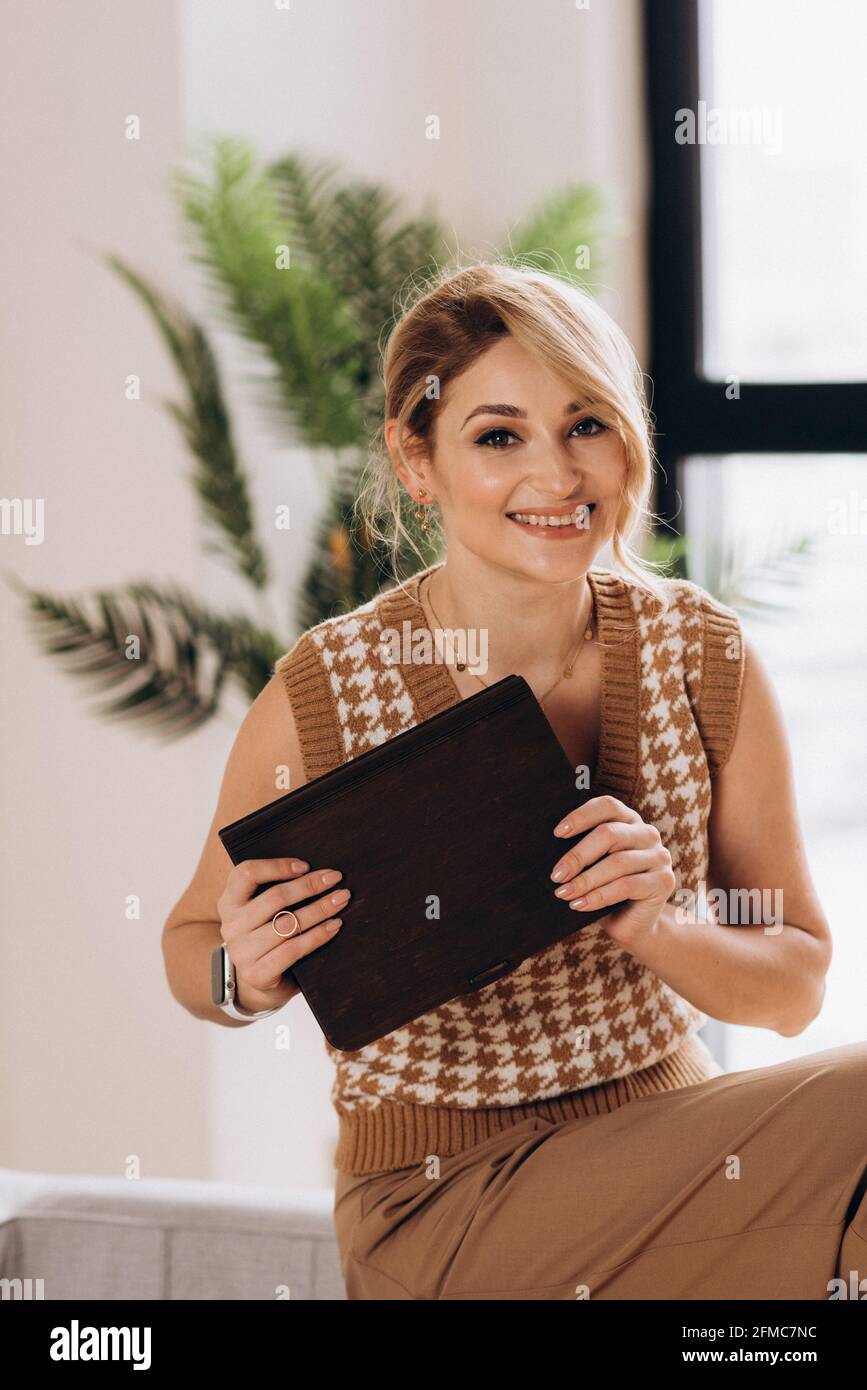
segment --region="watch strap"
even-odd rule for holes
[[[277,1012],[283,1005],[267,1009],[253,1012],[243,1009],[236,1000],[236,982],[235,969],[224,942],[215,950],[211,968],[217,967],[222,986],[218,993],[221,997],[212,996],[213,1002],[231,1017],[247,1022],[265,1018]],[[220,960],[215,960],[219,952]]]

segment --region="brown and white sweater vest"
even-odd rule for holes
[[[636,1096],[700,1082],[721,1071],[696,1033],[707,1018],[595,924],[528,959],[511,974],[471,995],[459,997],[358,1051],[342,1052],[324,1043],[337,1068],[331,1097],[340,1119],[336,1169],[355,1174],[382,1172],[461,1151],[512,1123],[537,1115],[556,1121],[610,1110]],[[591,795],[617,795],[657,828],[671,854],[678,887],[696,891],[708,872],[708,824],[712,779],[728,758],[737,726],[744,659],[738,616],[689,581],[664,580],[667,608],[635,581],[605,569],[589,571],[602,661],[601,725],[598,760]],[[294,713],[308,782],[462,699],[444,663],[393,664],[393,648],[379,640],[382,629],[429,630],[417,589],[434,565],[349,613],[313,626],[276,664]]]

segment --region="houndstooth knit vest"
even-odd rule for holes
[[[462,996],[355,1052],[341,1052],[324,1043],[337,1068],[331,1097],[340,1119],[336,1169],[355,1174],[382,1172],[458,1152],[508,1125],[537,1114],[556,1121],[609,1110],[636,1096],[699,1082],[720,1073],[697,1033],[707,1018],[604,932],[599,922],[531,957],[508,976],[467,996]],[[601,722],[597,766],[590,795],[617,795],[657,828],[672,857],[677,887],[696,890],[707,874],[712,779],[729,755],[736,729],[744,660],[738,617],[690,581],[664,581],[667,607],[639,584],[611,571],[592,568],[589,573],[602,663]],[[393,664],[381,630],[430,630],[418,597],[418,586],[435,565],[351,612],[322,622],[302,635],[276,665],[296,721],[307,782],[462,699],[444,663]]]

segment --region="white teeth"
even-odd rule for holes
[[[559,516],[547,514],[523,513],[517,513],[511,514],[514,519],[525,524],[542,526],[564,527],[584,525],[589,517],[589,504],[584,504],[566,516]]]

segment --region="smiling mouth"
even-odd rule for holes
[[[596,503],[583,503],[577,505],[567,512],[557,511],[522,511],[507,513],[507,518],[523,526],[560,530],[580,530],[588,528]]]

